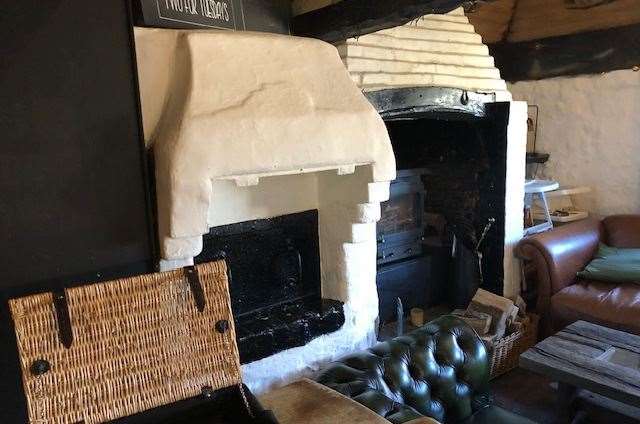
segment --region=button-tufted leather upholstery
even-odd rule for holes
[[[484,345],[472,328],[463,321],[453,316],[444,316],[408,334],[377,345],[366,351],[357,353],[344,358],[323,371],[318,378],[319,382],[358,401],[393,423],[403,423],[425,415],[444,423],[455,423],[470,419],[477,413],[488,408],[491,402],[488,387],[489,371],[487,353]],[[512,416],[516,420],[520,419],[516,416]]]

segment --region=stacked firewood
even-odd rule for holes
[[[497,341],[517,331],[521,331],[527,320],[526,311],[526,306],[522,298],[518,297],[515,302],[510,299],[494,294],[482,289],[479,289],[470,303],[466,310],[460,309],[455,310],[451,313],[457,316],[472,326],[483,340],[487,346],[491,347]]]

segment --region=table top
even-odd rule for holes
[[[534,180],[526,180],[525,185],[525,192],[526,194],[547,192],[558,189],[560,184],[556,181],[550,180],[540,180],[536,179]]]
[[[520,366],[531,371],[548,376],[556,381],[566,383],[640,408],[640,336],[635,335],[579,320],[556,334],[542,341],[522,354],[520,358]]]

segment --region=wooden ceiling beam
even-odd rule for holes
[[[485,43],[496,43],[504,40],[507,34],[516,6],[516,0],[499,0],[488,3],[478,3],[478,7],[473,9],[466,14],[470,22],[474,27],[477,33],[481,34]]]
[[[585,74],[594,74],[624,69],[636,69],[640,62],[640,24],[636,24],[617,28],[565,35],[515,43],[505,42],[488,45],[504,80],[512,82]]]
[[[397,26],[403,25],[410,21],[428,14],[443,14],[449,12],[466,2],[463,0],[343,0],[337,3],[293,17],[291,28],[294,35],[318,38],[328,42],[337,42],[362,35]]]
[[[601,1],[599,5],[588,8],[576,8],[572,3],[581,3],[576,0],[519,0],[507,40],[511,42],[519,42],[607,29],[640,23],[640,7],[638,7],[638,0],[621,0]]]

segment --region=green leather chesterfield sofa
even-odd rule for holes
[[[442,423],[532,424],[534,422],[493,405],[489,387],[489,368],[487,352],[484,345],[473,329],[460,319],[452,316],[443,316],[408,334],[376,345],[369,350],[353,354],[331,365],[320,374],[317,381],[361,403],[394,424],[404,423],[424,417],[430,417]]]

